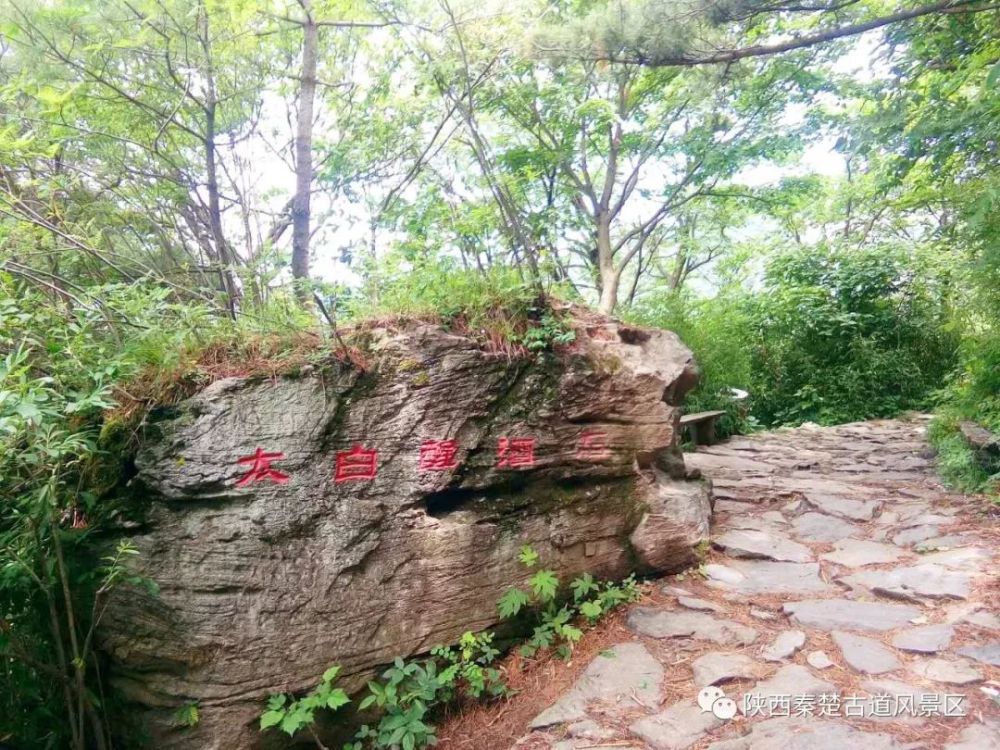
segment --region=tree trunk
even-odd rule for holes
[[[292,237],[292,272],[297,296],[303,304],[310,298],[305,282],[309,277],[310,201],[313,178],[312,142],[317,68],[318,28],[311,14],[311,0],[300,0],[305,16],[303,23],[302,63],[295,143],[296,192],[292,209],[293,232]]]
[[[682,218],[679,228],[679,244],[668,286],[670,292],[676,292],[680,290],[684,283],[690,270],[689,263],[691,259],[691,250],[695,245],[695,219],[687,220]]]
[[[215,141],[216,129],[217,96],[211,52],[211,42],[207,10],[202,5],[202,37],[201,42],[206,59],[205,76],[206,95],[203,110],[205,114],[205,130],[204,141],[206,174],[209,209],[209,219],[213,242],[220,266],[220,276],[223,288],[227,296],[227,304],[231,318],[235,319],[239,292],[234,276],[234,259],[229,249],[222,226],[221,211],[218,183],[218,170]]]
[[[223,288],[227,296],[227,306],[231,316],[235,319],[236,304],[238,290],[233,277],[233,267],[232,258],[228,250],[222,225],[217,173],[217,164],[214,139],[215,108],[213,103],[206,119],[208,126],[205,141],[205,156],[210,225],[213,243],[220,265],[220,277]]]
[[[603,213],[597,217],[597,248],[600,295],[598,308],[600,312],[611,315],[617,305],[618,297],[619,275],[614,266],[612,245],[610,234],[610,218],[607,214]]]

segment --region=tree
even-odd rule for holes
[[[461,139],[498,209],[503,233],[515,258],[525,258],[534,274],[542,258],[555,267],[555,275],[595,289],[600,310],[610,313],[618,306],[621,286],[630,273],[633,288],[643,273],[654,265],[662,249],[686,230],[677,218],[684,207],[698,201],[749,193],[730,183],[742,167],[762,159],[784,157],[796,148],[795,133],[777,134],[773,124],[790,98],[807,96],[813,80],[795,66],[778,65],[758,70],[744,69],[702,73],[651,69],[636,65],[608,65],[581,59],[527,59],[470,19],[461,20],[449,9],[450,48],[426,55],[431,74],[445,97],[454,104],[465,137]]]
[[[302,63],[295,137],[295,155],[296,189],[292,211],[293,222],[292,253],[292,275],[298,281],[309,279],[310,202],[313,182],[313,149],[312,136],[316,85],[319,29],[311,13],[311,0],[299,0],[303,11],[302,28]],[[300,296],[304,296],[304,291],[299,291]]]
[[[292,226],[292,246],[291,269],[300,301],[309,300],[309,293],[306,284],[310,277],[311,201],[315,181],[314,147],[315,106],[317,94],[321,28],[345,29],[376,28],[387,24],[370,21],[326,18],[322,14],[334,14],[338,12],[337,3],[323,2],[317,4],[310,0],[296,0],[300,12],[295,16],[284,14],[273,17],[280,23],[291,23],[301,30],[301,68],[298,77],[293,148],[293,160],[295,175],[295,192],[289,206]],[[343,14],[349,12],[348,8],[339,10]],[[276,234],[272,232],[272,239],[277,239]]]
[[[18,111],[21,137],[40,144],[40,158],[49,165],[8,164],[8,208],[21,219],[43,227],[51,233],[54,254],[63,246],[94,249],[93,255],[127,279],[148,271],[148,262],[132,271],[136,258],[148,255],[151,244],[164,250],[152,263],[187,281],[191,261],[200,276],[214,275],[230,316],[237,313],[241,288],[237,276],[242,259],[227,235],[226,208],[247,208],[242,202],[236,152],[255,129],[261,104],[258,94],[268,82],[267,48],[259,43],[254,32],[255,15],[239,3],[210,3],[200,0],[146,1],[107,4],[83,2],[67,5],[24,7],[15,0],[11,7],[7,33],[13,52],[4,60],[17,84],[6,106]],[[94,237],[87,222],[66,223],[71,214],[54,205],[64,199],[48,178],[63,171],[58,182],[73,181],[79,198],[88,193],[110,211],[126,210],[139,218],[129,228],[137,247],[121,236]],[[45,196],[52,218],[40,217],[23,198],[26,193]],[[109,259],[124,253],[129,260],[117,263]]]

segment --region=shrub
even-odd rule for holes
[[[794,424],[806,421],[828,424],[893,415],[911,408],[925,408],[956,363],[958,340],[947,324],[949,311],[948,286],[937,279],[931,266],[895,248],[827,249],[791,252],[777,257],[768,265],[763,292],[747,301],[752,326],[751,385],[753,412],[764,424]]]

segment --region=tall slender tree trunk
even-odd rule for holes
[[[216,133],[217,95],[211,51],[211,42],[207,8],[202,5],[200,9],[202,16],[201,41],[206,61],[206,66],[204,71],[206,92],[203,108],[205,115],[205,127],[204,144],[209,216],[213,244],[220,264],[220,276],[230,315],[235,320],[239,293],[234,274],[235,259],[231,253],[222,227],[221,208],[218,183],[218,169],[215,139]]]
[[[597,233],[596,237],[597,247],[598,275],[600,288],[599,311],[608,315],[612,314],[618,302],[619,275],[614,266],[613,251],[610,233],[610,218],[606,213],[602,213],[597,216]]]
[[[674,260],[674,264],[668,284],[669,290],[673,292],[679,290],[682,285],[686,275],[688,260],[688,254],[686,245],[683,238],[678,249],[677,254]]]
[[[212,240],[220,267],[220,278],[223,289],[227,297],[227,305],[231,317],[235,318],[238,291],[233,274],[233,266],[231,254],[229,253],[222,225],[217,172],[217,163],[214,139],[214,124],[215,114],[213,105],[210,109],[211,114],[207,117],[208,131],[205,141],[205,161],[206,165],[209,217]]]
[[[296,190],[292,208],[292,271],[297,296],[302,303],[310,298],[305,282],[309,277],[309,251],[311,208],[310,201],[313,178],[312,142],[313,136],[314,103],[317,83],[317,61],[318,27],[311,13],[311,0],[299,0],[306,15],[303,24],[302,65],[294,152],[295,156]]]

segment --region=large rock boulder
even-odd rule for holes
[[[607,319],[590,317],[576,322],[577,340],[562,351],[515,359],[490,353],[468,338],[418,323],[369,333],[366,369],[334,361],[293,377],[220,380],[176,407],[157,409],[149,417],[131,489],[147,501],[146,518],[130,535],[141,552],[136,565],[160,586],[156,596],[134,589],[117,591],[101,625],[101,644],[113,663],[114,683],[143,710],[156,748],[234,749],[268,746],[255,724],[268,693],[308,689],[331,663],[341,664],[347,688],[359,688],[378,666],[497,623],[496,601],[508,587],[526,578],[517,558],[520,545],[529,544],[565,579],[585,571],[607,577],[679,569],[690,563],[709,532],[710,494],[700,481],[687,481],[678,444],[678,401],[697,379],[691,355],[673,333],[625,326]],[[171,715],[186,702],[198,702],[201,719],[195,728],[173,729]]]

